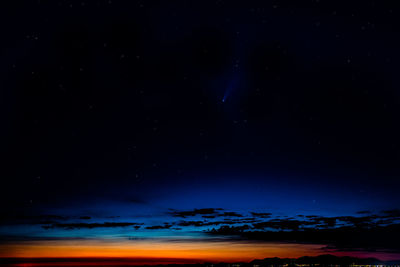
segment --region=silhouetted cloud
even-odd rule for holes
[[[251,212],[251,213],[254,217],[265,218],[270,218],[272,214],[273,213],[263,213]]]
[[[196,227],[210,226],[215,225],[213,226],[221,225],[226,224],[224,225],[231,224],[237,224],[238,222],[234,220],[234,221],[229,220],[225,220],[223,221],[210,221],[212,222],[206,221],[182,221],[177,224],[180,226],[198,226]]]
[[[211,235],[235,236],[244,240],[280,241],[302,243],[326,244],[328,251],[340,250],[349,251],[347,250],[385,251],[390,250],[394,252],[400,252],[400,245],[398,241],[400,238],[400,224],[396,224],[387,226],[379,226],[371,228],[362,228],[355,226],[349,226],[327,229],[310,228],[306,229],[297,228],[296,224],[292,227],[287,226],[285,230],[261,230],[271,225],[259,225],[259,228],[248,226],[222,226],[218,228],[214,228],[206,232]]]
[[[70,219],[70,217],[68,216],[64,216],[52,214],[29,215],[21,214],[17,214],[13,213],[15,214],[4,214],[0,215],[0,225],[6,225],[27,224],[35,225],[38,224],[49,224],[54,223],[60,221],[65,221]]]
[[[42,228],[46,229],[59,228],[70,229],[68,230],[75,229],[79,229],[86,228],[84,229],[103,228],[126,227],[129,226],[137,226],[141,225],[141,223],[121,222],[106,222],[102,223],[56,223],[49,225],[43,225]]]
[[[381,212],[385,215],[384,216],[388,217],[392,217],[395,218],[400,219],[400,209],[394,209],[390,210],[385,210]]]
[[[204,215],[201,217],[208,219],[216,218],[216,215]]]
[[[180,226],[196,226],[201,227],[199,226],[204,226],[204,222],[202,221],[182,221],[177,224]]]
[[[262,220],[255,218],[245,218],[241,219],[237,222],[244,223],[254,223],[261,222]]]
[[[258,212],[242,213],[215,208],[203,208],[183,211],[173,210],[169,212],[170,218],[158,225],[147,225],[137,222],[104,222],[86,223],[68,222],[73,219],[90,220],[90,216],[71,217],[56,215],[24,216],[7,217],[7,220],[16,221],[22,223],[39,224],[45,229],[61,228],[68,230],[86,228],[84,229],[119,227],[131,227],[137,230],[141,228],[149,230],[161,230],[169,229],[177,231],[183,230],[187,227],[197,228],[209,235],[224,239],[241,240],[254,240],[326,244],[326,250],[356,250],[360,249],[371,250],[385,248],[400,252],[400,246],[396,240],[400,240],[400,209],[386,210],[376,214],[366,211],[356,212],[357,216],[336,216],[332,217],[300,214],[294,217],[276,216],[268,212]],[[176,221],[176,217],[181,218],[191,218],[191,220],[184,220]]]
[[[229,217],[242,217],[244,216],[235,212],[225,212],[223,213],[218,215],[218,216]]]
[[[147,229],[155,230],[162,229],[169,229],[174,225],[166,223],[163,225],[149,226],[145,228]]]
[[[309,222],[301,221],[297,220],[283,219],[273,219],[275,220],[271,220],[263,222],[258,223],[254,223],[253,226],[256,229],[260,229],[271,228],[279,230],[297,230],[302,226],[309,224]]]
[[[218,217],[244,217],[244,215],[236,212],[229,211],[219,212],[223,210],[224,209],[218,208],[204,208],[200,209],[196,209],[188,211],[175,211],[168,213],[175,217],[182,217],[180,218],[193,217],[198,215],[202,215],[202,217],[208,219],[212,219]]]
[[[180,227],[198,227],[203,231],[211,235],[244,240],[254,240],[326,244],[326,249],[337,250],[365,249],[370,250],[388,248],[396,251],[400,251],[400,246],[396,240],[400,240],[400,214],[399,210],[387,210],[377,214],[373,214],[368,211],[358,212],[359,216],[337,216],[331,217],[312,215],[298,215],[294,217],[275,216],[267,212],[251,212],[249,217],[241,213],[225,211],[220,211],[220,209],[195,209],[190,211],[174,211],[173,217],[193,217],[197,215],[201,215],[198,220],[183,220],[174,224]],[[153,227],[151,228],[157,229],[160,227]]]
[[[175,217],[182,217],[182,218],[199,215],[218,215],[218,211],[223,209],[209,208],[204,208],[200,209],[196,209],[189,211],[174,211],[169,214],[173,215]]]
[[[322,227],[335,227],[338,219],[334,217],[316,217],[318,218],[313,218],[313,222],[317,223],[318,224]]]

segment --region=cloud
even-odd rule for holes
[[[312,221],[313,222],[319,226],[322,227],[335,227],[337,224],[338,218],[334,217],[315,217],[311,219],[310,225],[312,225]]]
[[[178,226],[194,226],[199,227],[217,225],[236,224],[239,222],[235,220],[231,220],[227,219],[229,220],[219,221],[210,221],[212,222],[206,221],[182,221],[178,223]]]
[[[174,211],[170,213],[172,216],[176,217],[180,217],[184,218],[192,216],[201,215],[218,215],[218,211],[223,209],[209,208],[203,208],[201,209],[196,209],[189,211]]]
[[[222,226],[218,228],[214,228],[206,232],[211,235],[224,236],[235,236],[244,240],[251,240],[288,242],[303,243],[326,244],[329,251],[338,250],[342,250],[346,251],[353,250],[380,251],[389,250],[400,253],[400,243],[397,241],[400,240],[400,224],[394,224],[386,226],[375,226],[370,228],[366,228],[355,226],[346,226],[328,229],[308,228],[298,228],[295,221],[293,226],[288,226],[282,227],[282,230],[263,230],[271,225],[268,224],[255,226],[246,225],[242,226]]]
[[[200,221],[182,221],[177,224],[180,226],[198,226],[196,227],[204,226],[204,223],[206,222]]]
[[[279,217],[267,212],[251,212],[251,217],[235,212],[222,211],[219,209],[193,209],[195,210],[181,212],[175,211],[172,217],[193,217],[197,215],[202,215],[196,220],[183,220],[174,224],[180,227],[198,227],[207,234],[219,237],[253,241],[257,240],[268,241],[325,244],[331,250],[352,250],[356,249],[373,250],[380,250],[389,248],[395,251],[400,251],[400,245],[397,240],[400,240],[400,211],[396,209],[383,211],[377,214],[373,214],[368,211],[364,211],[356,213],[359,216],[337,216],[331,217],[312,215],[298,215],[294,217]],[[204,231],[204,227],[209,228]]]
[[[166,223],[163,225],[149,226],[145,228],[147,229],[155,230],[162,229],[169,229],[174,225]]]
[[[254,223],[253,226],[256,229],[261,229],[270,228],[280,230],[297,230],[302,226],[307,224],[309,224],[303,221],[287,219],[273,219],[275,220],[265,221],[267,222]]]
[[[206,226],[231,225],[240,226],[244,224],[250,225],[252,229],[257,230],[292,231],[315,228],[320,229],[328,229],[342,227],[371,228],[371,227],[388,225],[400,222],[400,210],[390,210],[384,211],[380,214],[372,214],[368,211],[359,212],[357,213],[366,216],[344,216],[328,217],[313,215],[298,215],[292,218],[279,216],[274,217],[272,213],[266,212],[251,212],[251,217],[246,217],[246,214],[242,214],[235,212],[225,211],[221,212],[222,209],[208,208],[206,209],[196,209],[188,211],[175,211],[171,213],[173,217],[182,217],[180,218],[195,217],[197,214],[202,216],[197,220],[182,221],[176,224],[182,226],[202,227]],[[223,221],[217,219],[223,217]]]
[[[223,213],[218,215],[218,216],[227,217],[242,217],[244,216],[235,212],[225,212]]]
[[[363,249],[370,250],[387,248],[400,251],[400,246],[395,240],[400,240],[400,209],[386,210],[376,214],[366,211],[357,212],[355,216],[336,216],[332,217],[313,215],[298,215],[294,217],[276,216],[268,212],[258,212],[242,213],[215,208],[202,208],[182,211],[176,210],[171,210],[167,213],[170,217],[165,222],[158,225],[147,225],[137,222],[97,222],[93,223],[75,222],[70,222],[71,219],[90,220],[90,216],[78,216],[72,217],[56,215],[22,216],[8,216],[7,220],[13,222],[42,225],[44,229],[62,228],[67,230],[121,227],[132,227],[132,229],[163,230],[185,231],[189,227],[196,228],[211,237],[216,236],[223,239],[257,240],[268,241],[326,244],[327,251],[332,250],[346,250]],[[179,222],[176,218],[182,218]]]
[[[221,217],[243,217],[243,215],[236,212],[227,211],[221,212],[224,209],[218,208],[203,208],[201,209],[196,209],[188,211],[174,211],[170,213],[172,216],[177,217],[185,218],[188,217],[193,217],[198,215],[202,215],[203,218],[212,219],[212,218]]]
[[[43,225],[42,228],[47,229],[59,228],[63,228],[68,230],[77,229],[87,229],[102,228],[106,228],[123,227],[134,226],[134,227],[142,225],[141,223],[121,222],[105,222],[103,223],[54,223],[50,225]]]
[[[273,213],[263,213],[251,212],[252,216],[262,218],[270,218],[272,214]]]
[[[4,214],[0,215],[0,225],[9,225],[28,224],[32,225],[43,224],[49,224],[54,223],[60,221],[65,221],[70,219],[70,217],[68,216],[64,216],[52,214],[29,215],[24,214]]]
[[[202,217],[207,219],[216,218],[216,215],[203,215]]]
[[[216,230],[214,229],[209,232],[214,234],[216,233],[224,235],[237,235],[243,233],[243,231],[250,229],[252,228],[248,225],[236,226],[229,226],[226,225],[222,226]]]
[[[389,217],[400,219],[400,209],[394,209],[390,210],[385,210],[381,212],[385,215],[382,216]]]

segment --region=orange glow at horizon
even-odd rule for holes
[[[177,242],[153,241],[124,241],[96,240],[62,241],[59,240],[55,241],[26,241],[0,246],[0,257],[23,257],[30,258],[36,257],[51,258],[58,257],[62,258],[77,257],[104,257],[127,258],[165,258],[216,262],[221,261],[231,262],[236,261],[250,261],[257,258],[276,257],[298,257],[306,255],[310,256],[319,255],[323,245],[300,244],[276,243],[265,243],[231,242],[227,241],[217,242],[207,241],[197,242],[181,241]]]

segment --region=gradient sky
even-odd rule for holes
[[[399,106],[400,102],[398,73],[399,51],[398,7],[389,1],[355,1],[344,3],[332,1],[203,1],[196,3],[181,1],[153,2],[139,1],[29,1],[2,4],[0,16],[3,38],[0,57],[1,158],[0,231],[0,257],[74,257],[93,256],[134,257],[198,261],[232,261],[271,257],[295,257],[328,253],[385,259],[400,259],[400,248],[396,241],[400,221]]]

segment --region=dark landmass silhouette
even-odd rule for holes
[[[250,262],[245,262],[227,263],[223,262],[215,263],[191,263],[197,260],[165,258],[144,259],[130,258],[0,258],[0,265],[3,266],[87,266],[139,266],[174,267],[181,267],[185,266],[192,267],[245,267],[298,266],[310,266],[314,267],[319,266],[371,266],[376,265],[391,266],[400,265],[400,260],[390,261],[384,261],[374,258],[359,258],[346,256],[342,257],[327,254],[316,256],[306,256],[298,258],[277,258],[279,257],[260,259],[256,259]]]
[[[399,264],[400,260],[398,261],[382,261],[378,259],[374,258],[361,258],[345,256],[343,257],[339,257],[328,254],[312,257],[306,256],[295,259],[289,258],[268,258],[260,260],[254,260],[248,264],[250,265],[269,266],[294,265],[326,266],[335,265],[345,266],[360,265],[392,265]]]

